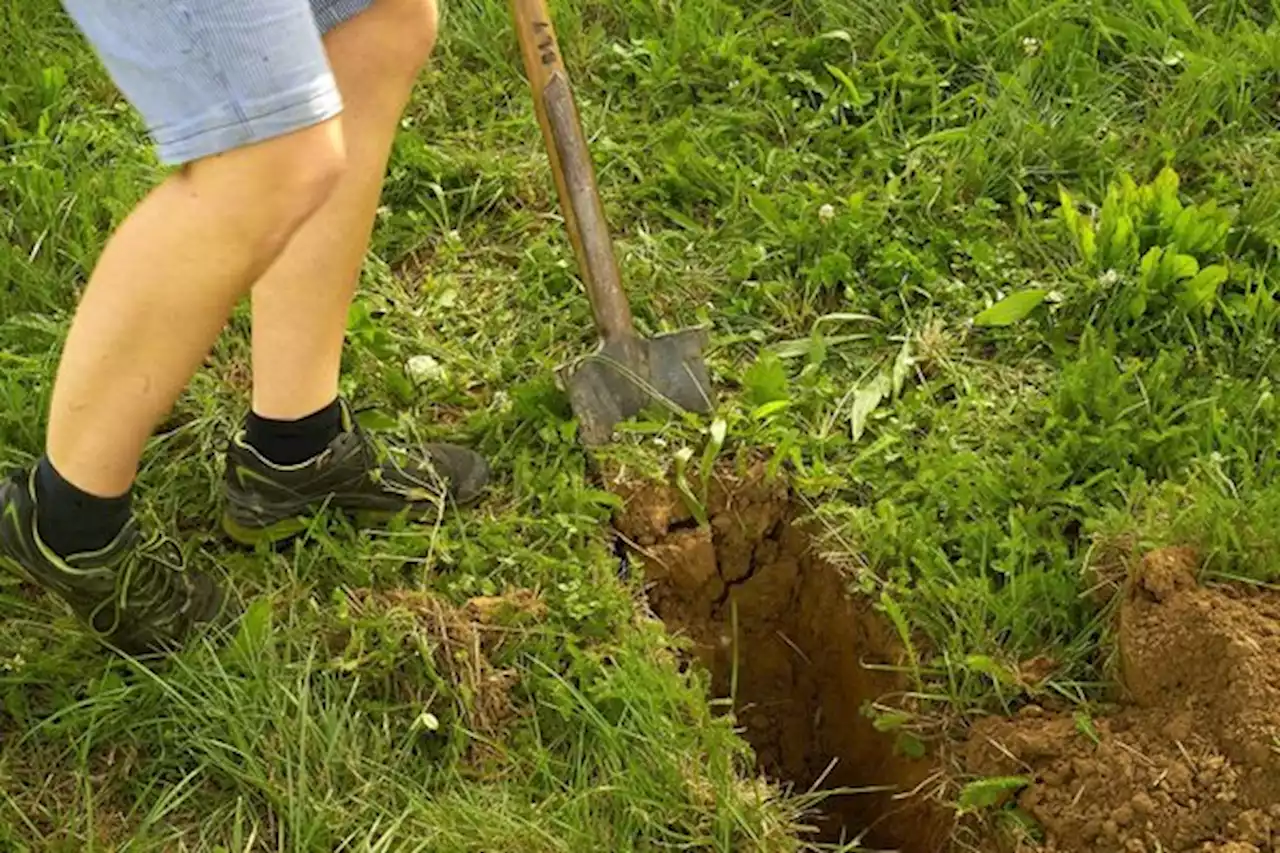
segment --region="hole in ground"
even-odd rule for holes
[[[733,698],[737,721],[757,755],[761,770],[776,781],[793,784],[795,790],[880,789],[864,793],[835,795],[825,800],[814,822],[820,841],[834,842],[862,838],[867,847],[929,853],[945,849],[952,830],[951,812],[929,797],[937,766],[926,758],[914,760],[900,753],[894,736],[877,731],[863,708],[905,687],[900,674],[873,666],[900,662],[901,646],[889,623],[865,601],[848,594],[844,573],[814,550],[812,536],[797,521],[799,514],[784,480],[766,478],[762,464],[741,474],[717,473],[707,495],[708,526],[689,525],[690,514],[676,489],[662,484],[631,482],[617,471],[609,473],[610,487],[626,501],[616,521],[619,532],[631,541],[644,568],[651,607],[673,633],[691,639],[697,659],[711,674],[715,698]]]

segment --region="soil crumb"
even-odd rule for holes
[[[796,790],[876,787],[868,793],[837,795],[823,801],[816,829],[826,841],[862,837],[873,847],[927,853],[945,849],[953,815],[927,796],[937,778],[932,760],[906,758],[896,750],[894,738],[876,730],[864,707],[904,688],[898,674],[867,666],[901,664],[903,651],[892,628],[867,602],[847,593],[844,573],[813,550],[814,538],[799,524],[786,481],[768,478],[761,464],[735,475],[722,471],[713,478],[707,498],[707,526],[695,523],[675,487],[633,482],[615,471],[608,475],[611,488],[625,499],[615,526],[636,547],[649,585],[649,605],[673,633],[691,640],[696,658],[710,671],[715,698],[733,698],[737,720],[757,755],[760,767],[771,779],[793,783]]]
[[[1056,853],[1164,851],[1168,853],[1257,853],[1280,850],[1280,593],[1243,587],[1200,587],[1196,581],[1198,562],[1195,551],[1183,548],[1150,552],[1131,575],[1120,607],[1118,638],[1124,708],[1089,721],[1027,709],[1015,720],[984,720],[975,726],[964,749],[966,770],[978,776],[1019,774],[1033,778],[1016,803],[1043,829],[1042,841],[1002,839],[987,849],[1052,851]]]

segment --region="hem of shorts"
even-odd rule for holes
[[[305,129],[340,115],[343,108],[342,100],[332,75],[326,75],[307,88],[286,93],[268,101],[256,103],[249,111],[242,105],[226,104],[197,120],[173,129],[155,142],[157,154],[163,164],[171,166],[181,165]]]
[[[315,20],[320,31],[325,33],[356,16],[372,6],[373,0],[332,0],[314,11]]]

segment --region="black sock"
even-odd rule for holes
[[[264,418],[251,412],[246,423],[246,442],[273,464],[284,466],[295,465],[308,461],[323,452],[342,431],[342,411],[339,401],[335,399],[333,403],[310,415],[298,420],[276,420]]]
[[[41,539],[57,556],[66,557],[100,550],[112,542],[131,518],[131,493],[112,498],[103,498],[85,492],[63,478],[46,458],[41,458],[36,470],[35,487],[37,503],[37,529]]]

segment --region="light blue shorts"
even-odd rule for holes
[[[343,104],[322,43],[322,34],[367,9],[374,0],[62,0],[68,12],[95,49],[117,86],[144,118],[163,163],[182,164],[314,125],[340,114]]]

